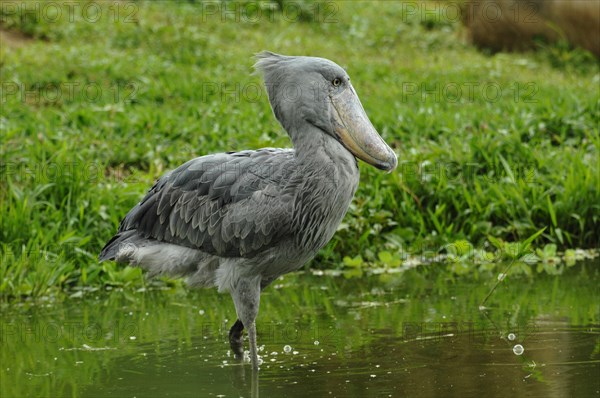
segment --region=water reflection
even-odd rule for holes
[[[258,325],[263,363],[257,376],[248,364],[238,363],[229,351],[227,332],[235,312],[229,298],[212,291],[165,291],[134,294],[119,291],[60,303],[42,302],[2,306],[0,395],[4,397],[21,396],[245,396],[397,396],[466,395],[505,396],[509,393],[532,396],[597,396],[600,355],[598,268],[594,263],[558,277],[540,277],[533,280],[508,278],[496,291],[482,312],[478,307],[491,285],[477,281],[449,282],[443,273],[407,273],[385,280],[374,278],[350,279],[292,275],[264,294]],[[516,355],[515,346],[522,345],[523,353]]]

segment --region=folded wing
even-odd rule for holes
[[[293,150],[269,149],[217,154],[193,159],[163,177],[151,188],[142,201],[131,210],[120,224],[119,233],[134,230],[142,237],[198,249],[204,252],[225,257],[251,257],[272,246],[289,236],[296,189],[294,179],[295,163]]]

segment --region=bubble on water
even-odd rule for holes
[[[286,353],[290,353],[292,351],[292,347],[289,345],[285,345],[283,348],[284,352]]]
[[[516,339],[516,335],[513,333],[509,333],[507,337],[509,339],[507,340],[514,341]]]
[[[524,351],[524,347],[522,345],[518,344],[513,347],[513,353],[516,355],[522,355]]]
[[[320,343],[318,340],[315,340],[314,343],[314,345],[318,346]]]

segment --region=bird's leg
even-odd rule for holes
[[[257,345],[256,336],[256,329],[255,320],[248,326],[248,335],[249,339],[250,351],[251,362],[254,369],[258,369],[259,365]]]
[[[250,347],[250,356],[253,368],[258,370],[258,356],[256,340],[256,329],[255,322],[258,312],[260,300],[260,277],[252,278],[240,278],[236,283],[234,288],[230,290],[234,303],[238,317],[242,324],[247,328],[248,332]]]
[[[234,354],[235,358],[239,359],[243,359],[243,342],[242,337],[244,326],[242,322],[238,318],[231,328],[229,332],[229,339],[230,347]]]

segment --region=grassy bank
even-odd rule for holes
[[[0,296],[38,295],[75,286],[143,283],[139,271],[96,262],[97,253],[126,213],[161,174],[195,156],[216,152],[273,146],[289,146],[288,138],[274,119],[258,77],[251,75],[252,54],[264,49],[289,54],[307,54],[327,57],[346,67],[375,127],[398,153],[399,169],[388,176],[361,164],[362,181],[354,203],[334,239],[312,263],[312,267],[361,269],[376,266],[400,267],[408,254],[443,253],[466,259],[458,272],[454,261],[447,265],[450,273],[486,272],[495,270],[500,261],[482,269],[466,261],[518,257],[529,252],[504,243],[522,241],[545,228],[532,243],[539,257],[558,258],[556,251],[596,247],[600,230],[600,199],[598,163],[600,104],[598,63],[564,48],[550,48],[538,53],[484,55],[466,43],[460,24],[440,14],[409,13],[402,2],[387,3],[382,8],[359,2],[306,4],[301,9],[256,8],[240,3],[207,6],[191,2],[95,3],[96,11],[81,5],[53,12],[44,1],[28,12],[2,7],[2,28],[10,31],[1,45],[2,94],[0,207],[2,212],[0,235],[2,258]],[[541,268],[522,263],[531,270],[561,271],[556,265]]]

